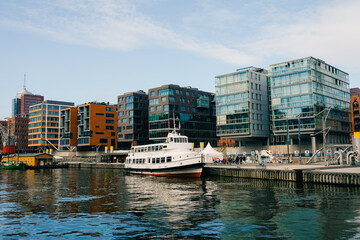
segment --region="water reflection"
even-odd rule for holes
[[[359,202],[360,188],[339,186],[306,184],[233,178],[215,178],[193,179],[161,178],[144,176],[124,175],[121,170],[71,169],[55,169],[50,170],[0,171],[0,223],[3,227],[0,231],[0,236],[7,238],[49,239],[53,238],[70,239],[81,237],[97,237],[101,239],[136,238],[172,238],[243,239],[273,238],[280,239],[346,239],[360,237],[360,206]]]

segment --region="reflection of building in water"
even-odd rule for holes
[[[242,233],[249,236],[263,236],[279,238],[279,233],[283,233],[280,238],[319,239],[337,239],[346,238],[344,232],[351,234],[352,229],[347,220],[356,218],[358,206],[358,197],[360,188],[354,187],[338,186],[314,184],[299,184],[294,182],[261,180],[238,178],[224,178],[221,184],[221,188],[217,195],[219,202],[218,211],[224,224],[224,229],[237,229],[237,233]],[[234,238],[234,232],[230,232],[221,234],[221,238]]]
[[[217,185],[213,184],[208,184],[209,181],[204,182],[199,179],[158,178],[154,177],[126,176],[125,181],[129,198],[130,207],[135,214],[139,211],[150,219],[157,221],[157,218],[165,216],[167,221],[172,222],[196,221],[196,215],[198,211],[204,208],[203,204],[209,203],[215,205],[215,199],[210,195],[217,190]],[[215,217],[211,214],[207,212],[209,220]],[[206,219],[206,216],[201,216],[202,220]],[[202,202],[198,200],[203,199]],[[173,226],[175,229],[176,225]]]

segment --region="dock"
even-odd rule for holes
[[[90,168],[115,169],[123,169],[124,167],[124,163],[113,163],[95,162],[97,161],[91,162],[83,162],[77,161],[79,162],[74,161],[70,161],[68,162],[64,162],[64,164],[67,164],[69,168]]]
[[[308,183],[333,184],[340,185],[353,185],[360,186],[360,166],[341,166],[337,165],[325,166],[325,164],[313,164],[309,165],[289,164],[271,164],[263,166],[257,165],[212,165],[207,164],[204,168],[203,173],[206,176],[221,176],[241,178],[287,181],[295,182]]]

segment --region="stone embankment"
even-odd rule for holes
[[[335,184],[346,185],[360,185],[360,166],[327,166],[319,164],[309,165],[281,164],[275,165],[268,165],[263,166],[253,165],[206,165],[204,169],[204,175],[213,175],[230,177],[247,178],[258,179],[287,181],[307,183]]]

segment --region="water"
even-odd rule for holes
[[[55,170],[0,171],[0,239],[122,239],[126,238],[149,239],[354,239],[360,239],[360,188],[352,187],[307,184],[301,185],[294,183],[226,178],[182,179],[124,175],[122,170],[97,169],[53,169]]]

